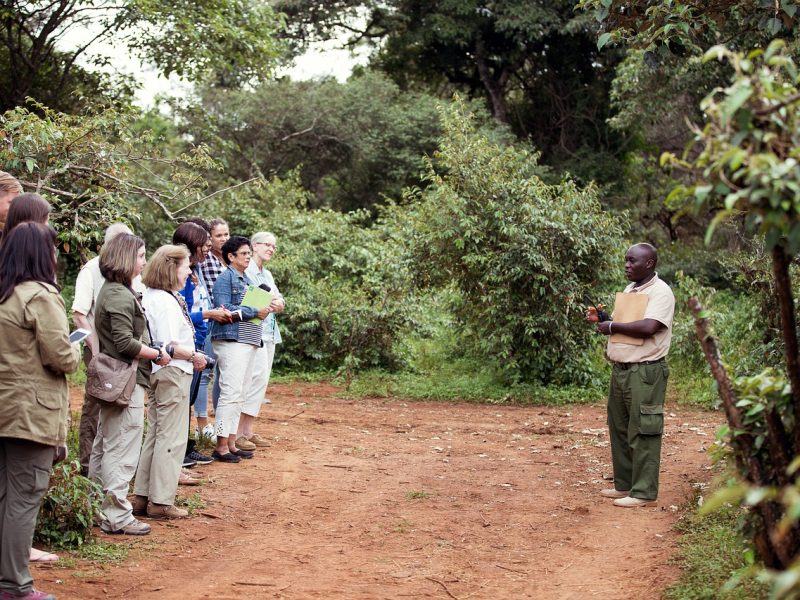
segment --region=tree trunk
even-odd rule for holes
[[[696,298],[690,298],[689,306],[694,316],[697,335],[713,376],[718,385],[718,389],[731,431],[730,440],[739,470],[747,481],[757,486],[769,486],[784,485],[779,481],[788,481],[786,474],[788,447],[778,448],[782,438],[788,446],[789,442],[778,415],[767,415],[766,420],[770,435],[770,452],[771,469],[765,468],[754,452],[753,434],[744,425],[741,412],[737,406],[737,398],[726,370],[722,363],[716,342],[709,332],[706,318],[701,317],[702,307]],[[757,509],[765,528],[755,533],[754,541],[764,563],[770,568],[785,568],[789,566],[800,548],[800,533],[795,525],[783,536],[778,529],[784,513],[783,507],[778,502],[769,501],[758,504]],[[770,477],[770,470],[775,477]]]
[[[798,355],[798,343],[796,322],[789,270],[791,258],[784,247],[777,244],[772,250],[773,271],[780,314],[781,331],[783,336],[786,367],[791,388],[795,423],[800,423],[800,359]],[[794,456],[800,455],[800,426],[795,426],[794,431]]]
[[[476,65],[480,79],[489,96],[492,110],[492,114],[495,119],[503,123],[508,123],[508,110],[505,95],[505,89],[510,73],[504,70],[497,79],[492,74],[485,52],[485,46],[483,40],[479,38],[476,42],[475,47],[475,55]]]

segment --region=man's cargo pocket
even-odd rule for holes
[[[640,422],[639,433],[643,435],[659,435],[663,433],[663,405],[654,405],[642,404],[640,407]]]

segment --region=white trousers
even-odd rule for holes
[[[241,413],[244,406],[246,395],[251,383],[252,373],[259,347],[243,343],[228,341],[213,341],[213,347],[218,359],[220,390],[220,395],[215,414],[214,434],[218,437],[227,437],[237,433]]]
[[[276,346],[274,342],[265,343],[263,347],[258,349],[255,358],[250,384],[247,389],[242,413],[254,417],[258,417],[260,409],[265,399],[265,393],[268,386],[271,373]]]

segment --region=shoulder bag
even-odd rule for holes
[[[85,387],[85,394],[99,402],[116,405],[122,408],[128,407],[135,387],[139,359],[135,358],[128,362],[101,352],[92,358],[87,368],[87,375]],[[135,293],[128,288],[134,296],[135,301],[144,316],[144,310]],[[149,329],[149,325],[145,314],[145,323]]]

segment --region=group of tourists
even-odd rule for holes
[[[258,231],[249,238],[229,235],[228,225],[220,218],[209,222],[194,217],[178,225],[169,244],[162,245],[147,259],[145,242],[122,223],[107,228],[100,254],[83,265],[77,279],[72,309],[75,326],[91,332],[84,342],[83,357],[87,367],[100,357],[110,357],[136,370],[133,387],[125,403],[106,403],[86,391],[80,425],[80,462],[84,474],[98,483],[103,491],[101,530],[110,534],[146,535],[151,526],[137,518],[166,519],[186,517],[189,513],[174,504],[179,483],[197,483],[182,467],[215,461],[230,465],[253,457],[255,449],[271,444],[253,429],[268,385],[276,344],[282,342],[275,315],[284,310],[285,303],[266,264],[276,251],[275,235]],[[76,371],[82,355],[77,344],[70,341],[70,329],[56,277],[56,231],[48,225],[50,205],[36,194],[22,194],[22,187],[10,174],[0,172],[0,219],[4,222],[0,251],[0,599],[54,600],[54,596],[34,589],[28,563],[47,554],[31,548],[36,519],[54,462],[65,459],[69,404],[66,374]],[[191,438],[206,435],[216,444],[210,457],[199,452]],[[245,303],[246,294],[260,288],[260,304]],[[210,388],[215,412],[213,425],[209,425],[208,398]],[[192,405],[198,424],[192,435],[190,427]],[[146,403],[147,430],[142,443]],[[133,481],[133,497],[127,497]]]

